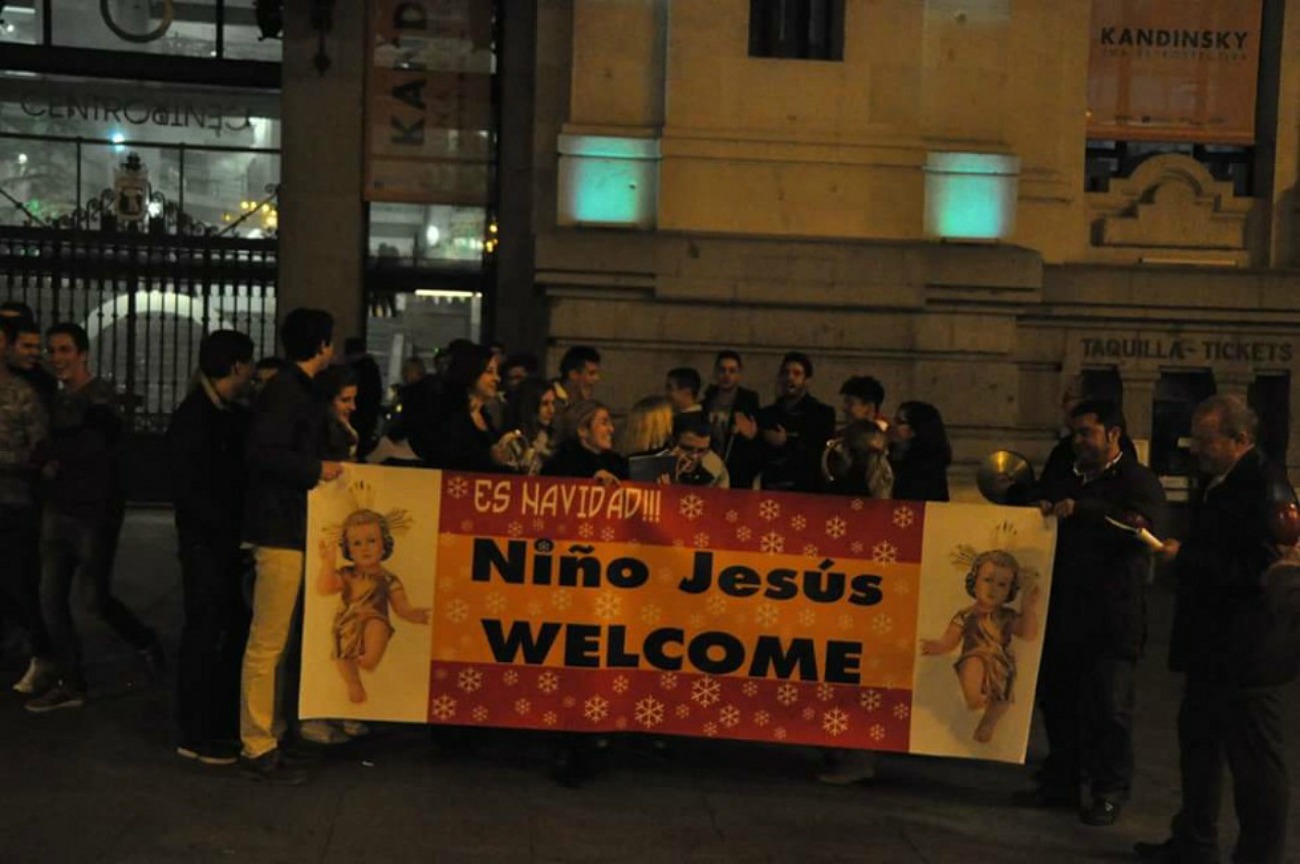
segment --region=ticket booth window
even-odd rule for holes
[[[1290,374],[1282,373],[1259,375],[1248,389],[1248,404],[1256,413],[1259,419],[1257,445],[1269,459],[1282,464],[1286,463],[1289,435],[1290,401]]]
[[[1152,409],[1152,432],[1150,456],[1150,467],[1159,475],[1189,476],[1196,474],[1196,461],[1189,448],[1192,414],[1199,403],[1215,393],[1215,384],[1212,372],[1208,370],[1190,371],[1162,372],[1156,384]]]

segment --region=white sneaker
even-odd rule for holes
[[[346,743],[352,739],[344,731],[332,722],[325,720],[309,720],[300,722],[298,729],[298,736],[305,741],[320,745],[334,745]]]
[[[13,685],[12,689],[19,693],[31,695],[43,692],[53,672],[53,665],[47,661],[35,657],[30,660],[28,668],[22,678]]]

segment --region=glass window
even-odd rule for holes
[[[412,292],[381,295],[372,293],[367,324],[367,350],[378,362],[384,379],[386,391],[393,396],[392,388],[403,383],[403,362],[411,358],[417,358],[427,372],[433,372],[437,366],[436,355],[454,339],[480,340],[481,334],[482,294],[471,291],[431,287]],[[431,278],[427,284],[437,286],[437,278]],[[412,371],[420,365],[412,364]]]
[[[374,259],[415,265],[441,261],[460,262],[466,265],[480,266],[484,251],[486,210],[482,207],[443,205],[418,205],[375,202],[370,205],[369,254]]]
[[[0,4],[0,46],[6,43],[21,44],[38,44],[42,41],[43,23],[44,18],[42,0],[7,0]]]
[[[749,37],[749,56],[756,57],[839,61],[843,59],[844,23],[844,0],[750,0]]]
[[[140,0],[108,0],[104,3],[64,0],[55,3],[52,13],[52,43],[59,46],[129,51],[195,57],[216,57],[215,0],[189,0],[183,3],[153,3]]]
[[[274,31],[270,36],[264,35],[263,27],[258,18],[257,0],[225,0],[224,13],[224,40],[222,56],[229,59],[237,59],[279,62],[282,56],[282,42],[278,37],[278,21],[272,22],[268,12],[262,13],[267,23],[267,29]],[[269,9],[275,4],[261,3]]]
[[[223,58],[279,62],[282,56],[279,17],[271,13],[272,4],[263,4],[264,10],[259,14],[257,0],[185,0],[179,3],[151,0],[52,0],[49,45],[201,58]],[[0,4],[0,43],[45,44],[44,0],[8,0]],[[223,23],[218,34],[218,11]]]
[[[280,177],[278,95],[251,91],[222,91],[209,88],[152,87],[138,82],[104,82],[0,75],[0,189],[46,220],[60,219],[101,198],[115,188],[123,163],[132,152],[140,159],[140,176],[147,179],[151,202],[174,231],[176,208],[182,206],[191,219],[220,229],[256,209],[237,229],[241,236],[265,236],[278,226],[273,204],[258,209]],[[0,224],[21,224],[28,220],[9,202],[0,211]]]

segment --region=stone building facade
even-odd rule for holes
[[[1270,450],[1296,464],[1300,447],[1288,413],[1300,400],[1300,273],[1294,271],[1300,222],[1294,191],[1300,170],[1300,0],[1264,2],[1255,144],[1235,151],[1248,165],[1250,186],[1217,178],[1200,152],[1156,152],[1096,187],[1086,125],[1091,0],[961,2],[957,0],[844,0],[840,58],[815,61],[752,56],[753,16],[763,4],[744,0],[543,0],[537,5],[530,217],[537,290],[551,365],[571,343],[592,343],[605,354],[603,395],[618,410],[662,386],[662,371],[681,364],[707,371],[718,348],[733,347],[745,355],[748,384],[766,395],[781,354],[806,349],[817,364],[814,393],[830,401],[847,375],[871,373],[885,383],[888,411],[906,398],[939,405],[954,437],[959,477],[995,448],[1015,448],[1040,463],[1054,436],[1063,385],[1080,372],[1122,397],[1133,437],[1150,443],[1159,471],[1179,473],[1178,445],[1191,403],[1209,391],[1247,395],[1263,415]],[[994,236],[973,237],[943,227],[944,181],[963,174]]]

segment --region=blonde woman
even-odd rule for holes
[[[621,437],[619,451],[625,457],[660,453],[670,446],[672,439],[673,412],[670,401],[665,396],[650,396],[637,401],[630,411]]]

